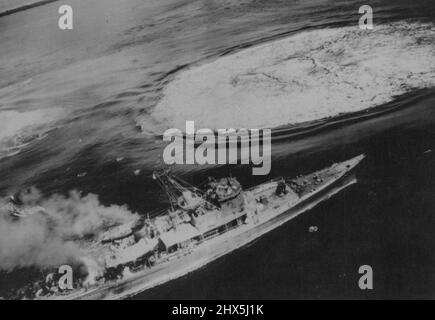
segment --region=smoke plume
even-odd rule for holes
[[[12,219],[8,212],[7,206],[0,205],[0,270],[10,271],[16,268],[34,266],[42,268],[51,267],[57,267],[63,264],[82,264],[84,253],[80,250],[79,241],[97,236],[106,228],[133,220],[137,216],[125,206],[112,205],[107,207],[100,203],[97,195],[91,194],[82,197],[78,191],[71,191],[68,197],[60,195],[54,195],[47,199],[43,198],[37,189],[33,188],[20,195],[24,203],[24,207],[36,209],[36,213],[20,219]]]

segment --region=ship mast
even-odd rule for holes
[[[156,180],[162,189],[167,195],[170,202],[173,208],[179,206],[179,201],[180,197],[184,197],[187,191],[194,195],[198,197],[203,198],[203,192],[199,189],[191,185],[185,181],[178,177],[177,177],[170,172],[170,169],[161,169],[153,172],[153,179]]]

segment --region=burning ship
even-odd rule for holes
[[[228,253],[240,248],[334,195],[341,190],[356,182],[354,168],[365,158],[363,154],[351,159],[312,173],[291,179],[281,177],[244,190],[236,178],[209,179],[204,188],[200,189],[190,185],[166,170],[155,172],[153,176],[166,193],[170,201],[170,208],[143,216],[127,224],[117,226],[104,233],[93,247],[92,254],[100,269],[93,275],[94,279],[86,285],[64,292],[52,293],[36,297],[42,299],[119,299],[134,295],[182,276],[199,268]]]

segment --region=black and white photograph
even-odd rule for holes
[[[157,308],[152,301],[167,301],[165,312],[159,312],[168,319],[187,316],[191,319],[225,316],[263,317],[269,313],[268,300],[435,300],[435,0],[7,0],[0,0],[0,300],[143,300],[148,309]],[[213,300],[212,308],[201,304]]]

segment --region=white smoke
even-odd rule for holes
[[[16,268],[34,266],[42,268],[49,267],[57,267],[63,264],[83,264],[83,253],[80,248],[79,241],[98,236],[101,231],[111,226],[131,221],[138,217],[125,206],[112,205],[107,207],[100,203],[97,195],[91,194],[82,197],[78,191],[71,191],[68,197],[60,195],[54,195],[47,199],[43,198],[37,189],[33,188],[27,192],[20,194],[25,206],[31,208],[38,205],[45,209],[45,212],[38,212],[27,217],[16,220],[11,218],[5,206],[0,206],[0,270],[10,271]]]
[[[83,287],[88,287],[93,285],[96,283],[97,279],[103,276],[103,269],[95,260],[95,259],[88,257],[82,257],[82,259],[81,260],[86,269],[87,275],[83,283]]]

